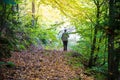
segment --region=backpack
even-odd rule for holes
[[[67,41],[69,36],[68,33],[64,32],[62,35],[62,37],[61,37],[63,41]]]

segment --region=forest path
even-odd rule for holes
[[[78,68],[74,68],[71,66],[67,64],[67,58],[65,56],[66,52],[53,50],[41,50],[37,51],[33,53],[27,51],[19,52],[15,52],[11,55],[13,56],[6,61],[11,61],[15,63],[16,65],[16,67],[14,68],[3,68],[2,71],[2,76],[4,76],[4,79],[2,80],[93,80],[93,78],[91,77],[87,77],[89,76],[85,75],[83,69]]]

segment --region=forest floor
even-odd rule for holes
[[[67,57],[66,59],[65,55],[67,52],[60,51],[54,50],[40,50],[33,52],[27,51],[19,52],[15,52],[13,53],[11,58],[10,58],[5,61],[10,61],[14,62],[16,66],[13,68],[9,68],[5,67],[0,70],[1,75],[0,76],[4,77],[0,79],[4,80],[94,80],[93,77],[85,75],[84,73],[84,69],[80,68],[74,68],[70,65],[67,62]]]

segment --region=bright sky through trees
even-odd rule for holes
[[[42,23],[43,21],[46,25],[45,28],[50,28],[51,26],[50,25],[54,24],[58,24],[62,22],[65,22],[63,24],[57,27],[58,34],[57,35],[60,39],[62,32],[63,34],[64,29],[67,29],[69,33],[70,32],[75,32],[76,30],[75,31],[75,26],[71,25],[70,20],[60,13],[60,11],[56,8],[51,7],[50,5],[46,5],[42,4],[41,6],[40,4],[39,10],[39,14],[38,15],[42,16]],[[70,39],[71,44],[75,43],[79,38],[80,37],[76,34],[70,34],[69,41]]]

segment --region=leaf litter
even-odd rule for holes
[[[40,51],[32,52],[32,53],[28,51],[19,52],[15,52],[13,53],[11,58],[7,59],[6,60],[6,61],[10,61],[15,63],[16,67],[12,68],[9,68],[5,67],[1,69],[0,70],[0,74],[1,78],[0,79],[3,80],[94,80],[93,77],[88,76],[84,74],[84,70],[81,68],[74,68],[71,66],[67,64],[67,59],[66,61],[65,54],[67,52],[52,50],[38,50]]]

